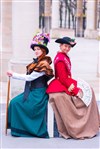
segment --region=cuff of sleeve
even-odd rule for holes
[[[67,78],[66,83],[66,84],[68,87],[72,84],[74,84],[75,88],[77,85],[77,81],[71,78]]]
[[[73,88],[72,95],[76,96],[74,95],[77,95],[80,89],[81,88],[75,88],[74,90]]]
[[[16,77],[17,75],[17,73],[13,72],[12,75],[12,77]]]

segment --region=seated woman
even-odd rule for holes
[[[76,45],[75,40],[72,39],[68,37],[64,37],[56,40],[55,42],[60,43],[60,49],[56,56],[55,57],[54,61],[55,75],[55,79],[52,80],[49,85],[47,89],[47,93],[49,94],[49,102],[50,102],[52,106],[54,111],[57,124],[58,130],[61,136],[67,139],[68,138],[82,139],[87,138],[91,138],[98,134],[99,130],[100,122],[100,117],[93,89],[90,87],[88,83],[81,79],[79,80],[75,80],[72,78],[71,69],[71,62],[68,53],[71,49],[73,47]]]
[[[50,57],[49,56],[45,56],[49,53],[49,49],[47,48],[47,44],[49,40],[49,34],[43,33],[39,34],[37,34],[33,39],[31,45],[31,47],[35,53],[35,54],[37,58],[32,60],[34,61],[27,66],[26,65],[27,70],[27,74],[20,74],[13,72],[8,71],[7,74],[9,76],[13,78],[13,79],[17,79],[26,81],[25,89],[23,93],[20,94],[11,100],[11,101],[8,108],[8,129],[11,129],[11,134],[12,136],[25,137],[34,137],[45,138],[49,138],[47,127],[45,119],[46,109],[48,101],[48,96],[46,92],[47,84],[48,80],[50,80],[53,76],[53,71],[50,65],[52,62]]]

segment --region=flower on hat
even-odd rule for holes
[[[31,42],[30,48],[31,47],[34,51],[34,47],[37,46],[38,46],[45,49],[46,50],[46,54],[48,54],[49,50],[47,46],[48,42],[50,42],[50,37],[49,33],[37,33],[33,38]]]
[[[71,39],[70,44],[74,45],[76,43],[75,40],[76,39]]]
[[[45,44],[44,39],[45,39],[49,40],[47,41],[50,42],[50,34],[48,33],[39,33],[34,36],[32,41],[31,44],[41,44],[46,46],[46,42]]]

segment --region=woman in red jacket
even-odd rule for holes
[[[98,134],[99,130],[100,118],[98,109],[93,89],[90,87],[88,83],[81,79],[79,80],[75,80],[72,78],[71,69],[71,62],[68,53],[72,47],[76,46],[75,40],[72,39],[68,37],[64,37],[56,40],[55,42],[60,43],[60,49],[56,56],[55,57],[54,61],[55,75],[55,79],[51,81],[47,89],[47,93],[49,94],[49,100],[52,106],[54,111],[57,124],[58,130],[61,136],[67,139],[68,138],[82,139],[87,138],[91,138]]]

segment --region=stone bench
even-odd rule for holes
[[[59,133],[57,129],[57,126],[54,114],[53,110],[50,104],[51,103],[48,103],[47,112],[47,124],[48,132],[50,137],[59,137]]]

